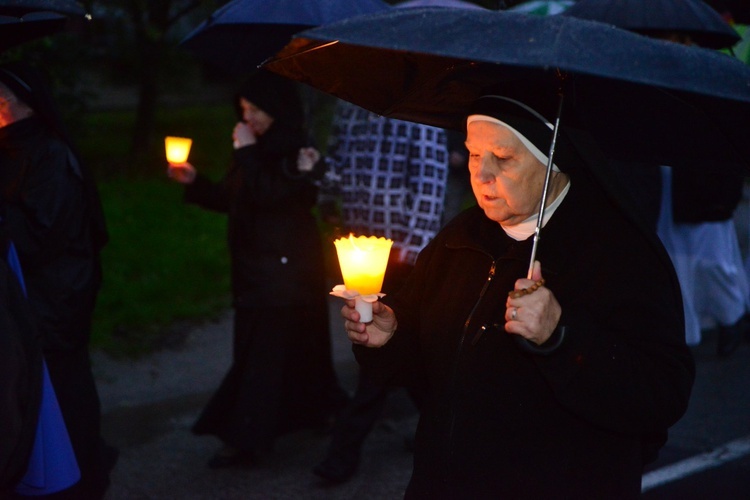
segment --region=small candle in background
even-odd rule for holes
[[[170,164],[177,165],[186,163],[188,158],[192,143],[192,139],[188,138],[171,136],[167,136],[165,139],[165,147],[167,160]]]

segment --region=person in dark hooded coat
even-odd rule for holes
[[[549,120],[516,101],[495,95],[480,98],[466,121],[471,182],[478,205],[458,214],[419,255],[414,271],[401,291],[373,304],[374,321],[362,324],[351,300],[341,310],[358,361],[387,380],[396,380],[415,368],[429,387],[418,424],[412,477],[406,493],[407,498],[619,499],[640,497],[642,472],[666,441],[667,431],[686,411],[694,377],[694,363],[685,341],[679,284],[668,257],[657,238],[621,209],[617,197],[606,192],[580,152],[560,131],[537,256],[532,268],[529,261],[541,203],[551,131]]]
[[[186,184],[185,200],[205,208],[227,214],[234,316],[234,348],[232,368],[192,429],[197,435],[216,435],[226,445],[208,462],[211,468],[258,461],[271,450],[275,437],[292,430],[325,426],[346,400],[333,368],[326,297],[327,293],[322,244],[312,209],[317,200],[317,189],[307,168],[316,163],[317,157],[304,161],[306,135],[302,103],[295,83],[261,69],[246,81],[235,98],[239,119],[233,134],[234,146],[232,162],[226,175],[217,184],[197,173],[191,164],[170,165],[169,176]]]
[[[81,163],[59,117],[47,80],[40,71],[21,61],[0,65],[0,212],[8,237],[15,245],[24,274],[29,303],[40,338],[44,357],[81,472],[81,481],[70,489],[57,493],[55,497],[86,498],[102,498],[109,483],[109,473],[116,460],[116,450],[104,444],[100,434],[100,403],[91,367],[88,348],[93,313],[102,278],[100,252],[107,239],[103,210],[91,172]]]

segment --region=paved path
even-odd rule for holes
[[[404,392],[393,393],[381,421],[367,439],[359,472],[349,483],[333,487],[323,487],[310,470],[324,456],[329,437],[309,432],[299,432],[279,439],[273,458],[262,467],[212,471],[204,463],[220,445],[214,437],[194,437],[189,430],[200,410],[225,373],[231,354],[231,317],[228,313],[218,321],[192,329],[180,349],[162,351],[135,362],[114,361],[99,353],[93,357],[103,408],[103,428],[106,438],[121,449],[121,458],[115,470],[108,500],[125,499],[401,499],[410,475],[412,455],[404,449],[403,437],[412,431],[416,422],[415,409]],[[698,371],[689,411],[670,433],[670,441],[648,470],[652,471],[691,459],[719,453],[729,444],[740,442],[750,448],[750,344],[746,343],[729,359],[718,359],[715,354],[715,337],[709,336],[694,350]],[[717,498],[709,492],[732,491],[720,498],[750,498],[750,454],[701,475],[698,469],[680,483],[680,478],[648,492],[648,499],[695,498]],[[338,319],[339,299],[330,298],[335,367],[345,388],[353,392],[356,381],[357,367]]]
[[[311,472],[312,467],[324,457],[329,436],[308,432],[295,433],[278,440],[273,458],[262,467],[215,471],[207,468],[204,463],[219,448],[219,441],[212,437],[196,437],[189,430],[213,390],[217,387],[228,366],[231,355],[231,315],[227,314],[218,321],[197,327],[189,333],[185,342],[179,349],[162,351],[137,361],[115,361],[100,353],[94,354],[94,369],[102,401],[103,431],[107,440],[120,448],[121,454],[107,499],[400,499],[411,473],[411,454],[405,450],[403,439],[417,423],[414,408],[404,393],[396,391],[391,397],[383,417],[366,442],[359,474],[347,484],[325,488]],[[342,384],[347,390],[354,391],[357,368],[341,326],[335,323],[340,302],[331,298],[334,359]]]

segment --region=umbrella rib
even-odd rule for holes
[[[554,154],[556,146],[564,97],[564,93],[560,89],[557,113],[555,120],[546,169],[545,179],[541,199],[541,203],[536,225],[531,253],[530,262],[527,274],[527,279],[532,279],[533,269],[539,243],[546,205],[546,200],[548,192],[554,158]]]
[[[319,49],[325,48],[339,43],[339,40],[335,40],[331,41],[318,44],[312,47],[306,48],[297,52],[291,54],[279,57],[278,56],[271,56],[264,62],[258,65],[262,66],[269,62],[275,63],[298,57],[305,54],[315,51]]]

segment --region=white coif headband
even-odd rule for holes
[[[474,114],[467,117],[467,125],[475,121],[484,121],[496,124],[504,127],[511,131],[524,145],[532,154],[532,155],[546,167],[549,159],[548,156],[543,153],[530,141],[522,134],[510,125],[494,117],[481,114]],[[554,172],[560,172],[560,170],[554,162],[553,163],[552,167]],[[551,123],[547,125],[551,127]]]

